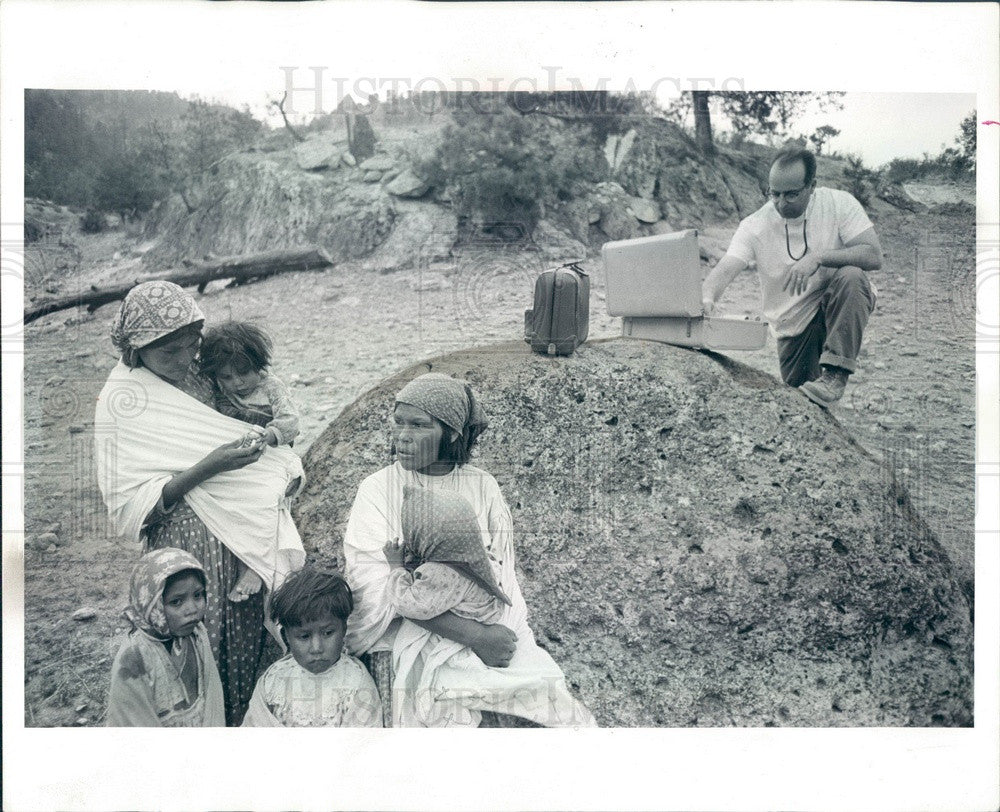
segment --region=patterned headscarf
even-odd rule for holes
[[[512,603],[498,585],[482,541],[480,527],[473,507],[464,497],[452,491],[420,488],[407,485],[404,489],[401,520],[404,547],[420,563],[431,561],[447,564],[474,581],[507,605]]]
[[[111,340],[116,349],[121,353],[123,361],[129,366],[135,366],[136,351],[180,329],[205,319],[204,315],[191,295],[174,283],[166,281],[150,281],[141,283],[130,290],[122,304],[111,331]]]
[[[469,385],[441,373],[426,373],[409,382],[396,396],[396,403],[410,405],[423,410],[446,426],[456,431],[464,437],[468,446],[487,428],[488,424],[485,414],[479,404],[473,391]]]
[[[134,627],[154,639],[166,642],[172,639],[163,606],[163,594],[166,582],[169,577],[184,570],[192,569],[204,574],[204,569],[196,558],[189,553],[177,548],[166,547],[149,552],[136,563],[131,576],[128,606],[122,614]]]

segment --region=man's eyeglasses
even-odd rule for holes
[[[777,192],[769,188],[765,194],[772,200],[776,201],[782,197],[789,202],[795,202],[806,190],[809,186],[805,186],[795,190]]]

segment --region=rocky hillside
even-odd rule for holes
[[[308,133],[306,142],[297,144],[285,133],[273,133],[256,150],[228,155],[202,182],[191,210],[177,197],[159,206],[146,221],[145,236],[153,245],[145,255],[146,264],[160,269],[188,260],[314,243],[326,249],[335,261],[365,259],[367,267],[386,272],[447,258],[457,243],[470,239],[459,228],[450,187],[434,187],[419,175],[421,163],[440,139],[446,115],[433,124],[396,126],[387,121],[380,128],[377,154],[359,163],[350,152],[344,130],[333,127]],[[593,255],[604,242],[691,227],[734,223],[763,204],[761,185],[773,150],[747,143],[740,151],[721,148],[715,162],[705,162],[686,133],[666,121],[644,120],[625,138],[611,136],[606,146],[607,180],[586,184],[580,195],[546,209],[537,225],[527,231],[512,223],[515,237],[538,248],[548,261],[565,261]],[[847,189],[840,161],[820,161],[820,182]],[[901,187],[883,190],[886,200],[875,196],[872,206],[919,206]],[[706,259],[719,253],[708,246]]]
[[[604,726],[963,726],[972,724],[972,629],[970,609],[938,540],[915,511],[891,465],[875,460],[831,416],[773,378],[721,356],[619,338],[591,343],[571,358],[554,360],[532,354],[520,342],[458,352],[411,368],[382,382],[343,412],[311,447],[304,460],[310,482],[296,512],[305,541],[323,558],[336,558],[356,484],[388,461],[388,421],[393,395],[407,380],[431,368],[468,380],[481,394],[492,423],[475,463],[496,475],[514,516],[519,575],[537,638],[563,667],[571,684]]]

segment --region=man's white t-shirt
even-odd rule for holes
[[[727,255],[747,263],[756,262],[761,284],[762,310],[776,338],[791,337],[802,333],[816,314],[827,282],[835,269],[822,267],[810,278],[806,290],[797,297],[782,289],[787,271],[794,261],[789,254],[799,257],[805,252],[804,233],[810,251],[821,252],[838,249],[873,226],[861,205],[849,192],[820,187],[813,192],[805,213],[799,218],[784,220],[770,201],[741,222],[727,250]]]

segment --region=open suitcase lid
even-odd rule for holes
[[[702,317],[702,285],[697,230],[689,229],[684,231],[635,239],[609,242],[602,247],[602,256],[606,273],[608,314],[613,316],[672,317]]]

